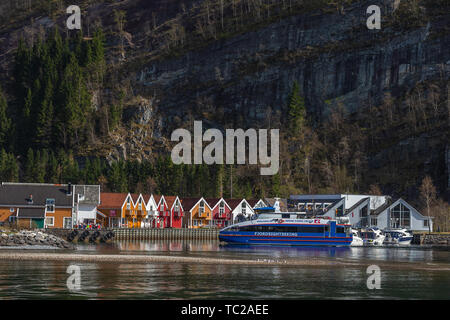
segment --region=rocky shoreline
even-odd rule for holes
[[[0,229],[0,247],[13,247],[22,246],[26,247],[33,246],[47,246],[60,248],[64,249],[68,249],[73,248],[72,244],[65,240],[56,236],[48,234],[38,231],[28,231],[24,230],[16,232],[6,232]]]

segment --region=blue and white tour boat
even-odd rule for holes
[[[234,224],[219,231],[219,240],[229,243],[242,244],[287,245],[333,246],[350,246],[352,242],[353,238],[351,225],[345,221],[314,218],[308,219],[292,218],[293,214],[286,213],[284,214],[279,213],[277,214],[261,215],[256,219]]]

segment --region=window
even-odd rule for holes
[[[326,229],[325,226],[299,226],[279,225],[273,226],[244,226],[239,228],[239,231],[250,232],[278,232],[309,233],[324,233]],[[342,226],[342,232],[344,232],[344,228]]]
[[[45,225],[48,226],[54,226],[54,217],[47,217],[45,220]]]
[[[201,200],[199,207],[199,213],[201,217],[205,211],[204,204],[203,200],[202,202]]]
[[[193,220],[193,225],[195,226],[199,225],[197,223],[197,220]]]
[[[10,208],[10,212],[12,213],[16,210],[14,208]]]
[[[225,210],[225,205],[223,201],[219,204],[219,214],[222,216],[224,214]]]
[[[391,214],[390,221],[391,219],[391,227],[394,228],[409,228],[410,226],[410,209],[401,203],[400,203],[392,209]]]
[[[245,216],[246,212],[246,205],[244,201],[241,206],[241,210],[242,214],[244,214]]]
[[[127,202],[126,209],[129,210],[130,210],[131,207],[130,202],[130,198],[127,198]]]
[[[336,212],[336,217],[342,217],[344,214],[344,206],[342,205],[337,208],[335,214]]]
[[[72,218],[68,217],[64,217],[63,228],[67,229],[71,229],[72,227]]]
[[[424,227],[428,227],[429,225],[429,220],[423,220],[423,225]]]
[[[55,199],[46,199],[46,212],[52,213],[55,212]]]
[[[368,211],[368,207],[367,205],[363,207],[360,212],[360,223],[361,227],[367,227],[369,226]]]
[[[371,226],[377,226],[377,218],[375,217],[371,217],[370,222],[371,220]]]

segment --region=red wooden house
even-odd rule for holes
[[[222,198],[208,198],[206,200],[209,205],[212,209],[212,226],[218,228],[223,228],[231,224],[232,218],[232,210],[226,201]]]
[[[182,228],[183,206],[182,208],[181,202],[178,196],[165,196],[164,198],[167,204],[169,211],[169,220],[165,227],[178,228]]]

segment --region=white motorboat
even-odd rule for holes
[[[364,244],[363,239],[359,236],[358,231],[359,230],[353,229],[352,228],[353,239],[351,243],[351,246],[363,246]]]
[[[384,244],[405,245],[410,245],[413,238],[412,234],[410,233],[405,229],[389,229],[387,230],[383,230],[383,233],[385,236]]]
[[[366,245],[381,246],[383,243],[385,239],[385,235],[382,233],[380,229],[376,228],[369,228],[365,229],[362,229],[360,233],[364,245]]]

